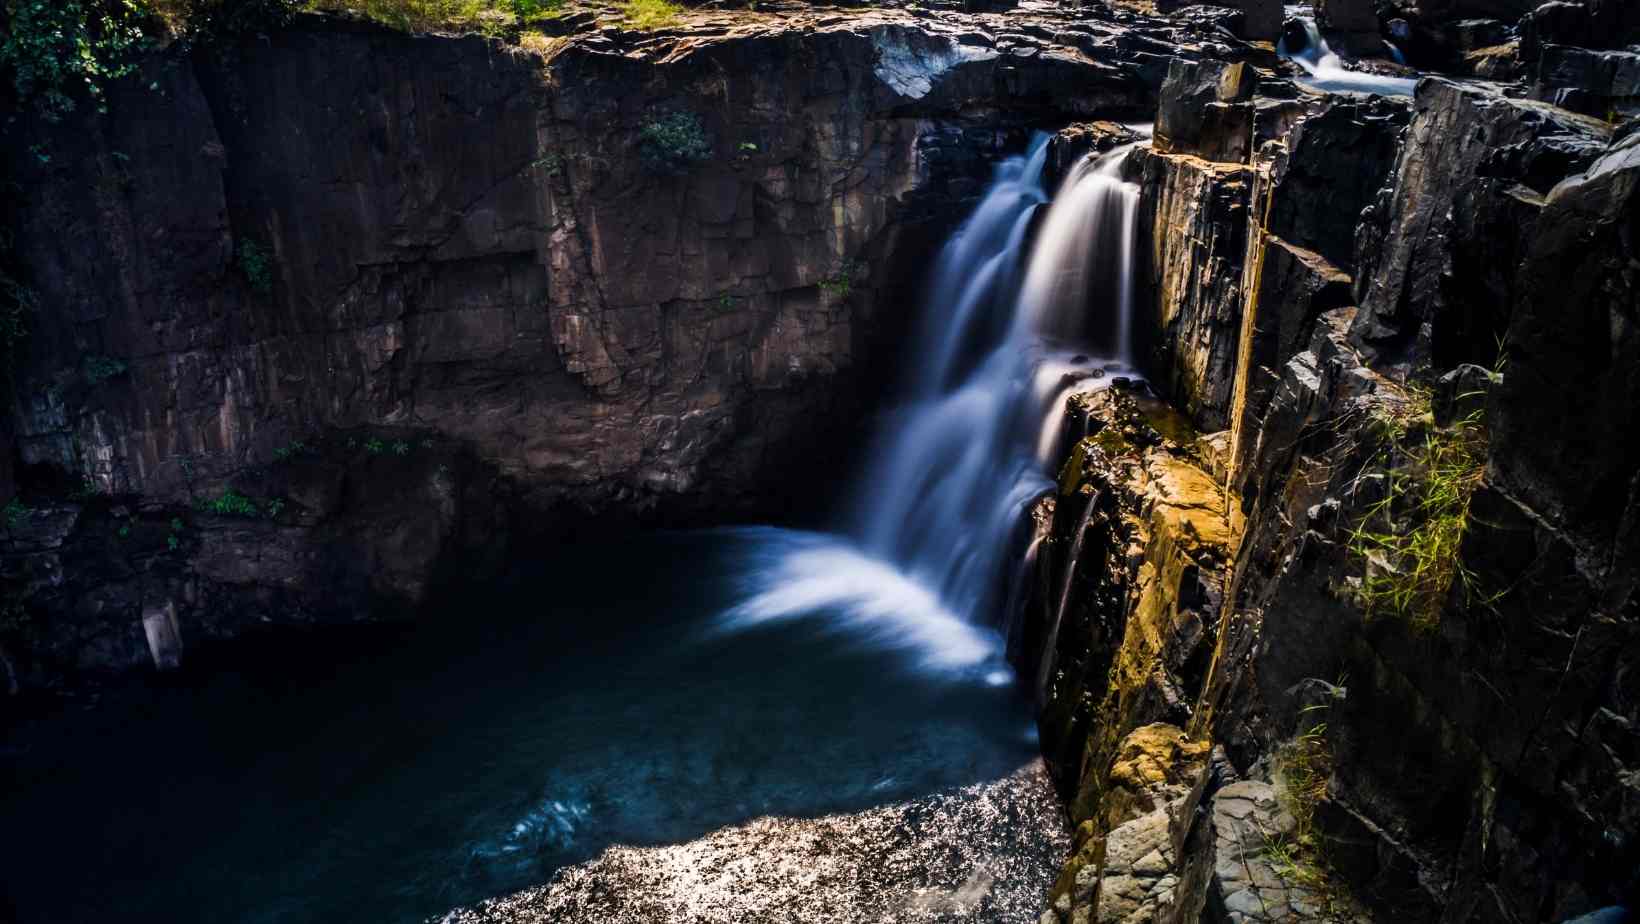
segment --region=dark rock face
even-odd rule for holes
[[[1155,145],[1162,153],[1195,154],[1208,160],[1238,162],[1246,160],[1253,110],[1250,102],[1257,78],[1245,63],[1227,64],[1208,61],[1199,62],[1176,58],[1170,63],[1167,79],[1162,88],[1162,103],[1156,119]]]
[[[1420,362],[1445,335],[1437,327],[1464,318],[1464,331],[1502,329],[1498,298],[1458,278],[1453,266],[1468,253],[1481,252],[1474,262],[1505,271],[1509,265],[1484,252],[1502,245],[1514,252],[1529,233],[1531,218],[1540,201],[1524,180],[1547,181],[1530,168],[1549,149],[1569,167],[1592,155],[1609,134],[1609,128],[1565,111],[1467,88],[1434,78],[1419,84],[1412,120],[1391,177],[1357,237],[1357,294],[1362,309],[1355,322],[1354,337],[1370,358],[1392,363]],[[1520,238],[1494,234],[1495,224],[1469,225],[1479,210],[1509,219],[1502,227],[1520,232]]]
[[[1335,46],[1351,55],[1374,55],[1383,52],[1383,42],[1375,3],[1370,0],[1315,0],[1314,5],[1317,25]]]
[[[1079,822],[1076,851],[1056,889],[1055,921],[1142,908],[1141,920],[1560,921],[1634,899],[1640,862],[1640,798],[1633,781],[1640,754],[1640,694],[1630,677],[1640,650],[1635,571],[1640,470],[1625,438],[1636,427],[1634,318],[1640,151],[1633,134],[1555,107],[1432,78],[1421,83],[1410,117],[1396,104],[1333,101],[1305,107],[1243,166],[1154,152],[1141,156],[1142,200],[1166,204],[1143,229],[1214,297],[1213,324],[1159,326],[1152,353],[1164,361],[1150,381],[1188,418],[1217,434],[1190,436],[1161,409],[1121,411],[1122,393],[1067,408],[1067,432],[1082,434],[1062,474],[1036,620],[1060,626],[1047,687],[1043,739]],[[1415,435],[1468,422],[1488,440],[1466,475],[1474,486],[1454,556],[1459,569],[1428,629],[1373,608],[1361,588],[1375,567],[1355,537],[1390,491],[1388,420],[1412,411]],[[1222,493],[1236,537],[1222,555],[1194,559],[1204,609],[1179,601],[1169,622],[1148,601],[1174,587],[1153,537],[1138,543],[1115,526],[1204,496],[1179,485],[1151,496],[1154,472],[1122,463],[1131,446],[1160,447]],[[1196,782],[1161,814],[1171,835],[1138,876],[1125,861],[1137,836],[1116,781],[1126,738],[1159,721],[1216,750],[1199,777],[1187,761],[1161,760]],[[1246,243],[1208,271],[1183,256],[1229,233]],[[1150,310],[1166,320],[1175,291],[1162,284],[1149,294]],[[1293,860],[1300,837],[1326,846],[1318,858]],[[1356,184],[1329,172],[1338,160],[1365,176]],[[1227,375],[1234,386],[1218,417],[1222,393],[1206,383]],[[1239,184],[1240,211],[1218,205]]]
[[[1547,200],[1522,267],[1508,334],[1512,362],[1490,405],[1494,431],[1492,466],[1503,489],[1518,497],[1531,499],[1533,507],[1578,550],[1579,568],[1597,586],[1603,586],[1600,608],[1616,614],[1631,606],[1640,560],[1635,554],[1640,459],[1610,449],[1627,441],[1640,421],[1640,336],[1634,244],[1640,228],[1640,137],[1630,136],[1581,174],[1556,188]]]
[[[1000,156],[1075,117],[1129,118],[1152,109],[1170,57],[1224,49],[1219,14],[1177,20],[1037,5],[1004,14],[882,10],[841,15],[799,8],[756,16],[698,11],[665,35],[626,32],[581,15],[563,21],[564,40],[543,56],[487,39],[405,35],[344,21],[304,16],[289,30],[183,56],[159,55],[114,90],[109,115],[45,131],[50,163],[8,147],[7,167],[30,192],[11,209],[19,260],[42,300],[4,419],[6,469],[20,461],[24,505],[65,524],[45,548],[14,541],[3,559],[7,586],[23,592],[30,628],[5,642],[33,679],[141,662],[144,611],[171,605],[182,643],[260,621],[343,619],[411,611],[440,574],[477,574],[515,539],[643,519],[699,522],[816,508],[846,461],[865,397],[893,379],[892,345],[917,302],[923,266]],[[651,150],[644,127],[678,117],[700,136],[702,151]],[[134,510],[140,546],[113,548],[104,540]],[[119,635],[117,658],[85,655],[84,634]],[[251,509],[201,513],[237,497]]]
[[[1268,207],[1267,232],[1285,240],[1305,241],[1330,262],[1347,270],[1353,267],[1355,230],[1396,160],[1402,130],[1410,117],[1406,107],[1399,101],[1374,97],[1365,101],[1337,99],[1319,113],[1299,121],[1285,141],[1285,156],[1275,162],[1277,192]],[[1315,208],[1316,201],[1326,199],[1328,208]]]

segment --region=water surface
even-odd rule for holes
[[[635,536],[616,543],[552,550],[487,591],[448,601],[429,623],[411,626],[269,634],[194,659],[212,666],[14,731],[7,741],[0,798],[0,870],[19,921],[409,922],[539,883],[613,845],[673,845],[762,816],[807,817],[862,810],[1007,777],[1036,757],[1029,712],[995,658],[995,636],[969,626],[930,625],[923,639],[821,608],[776,619],[749,618],[770,555],[836,547],[826,537],[763,529]],[[954,637],[967,646],[955,658],[935,652]]]

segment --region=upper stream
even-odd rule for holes
[[[1071,169],[1051,203],[1042,183],[1047,138],[1039,136],[1024,155],[1001,163],[987,195],[939,259],[900,399],[887,413],[845,529],[836,535],[758,528],[644,536],[555,550],[481,594],[468,593],[417,625],[272,633],[190,657],[196,668],[17,730],[0,762],[0,862],[9,909],[22,921],[413,922],[543,883],[548,885],[456,917],[484,921],[1033,920],[1069,841],[1038,760],[1030,707],[1003,655],[1004,600],[1022,510],[1048,487],[1062,398],[1127,371],[1137,191],[1115,177],[1123,153],[1085,159]]]

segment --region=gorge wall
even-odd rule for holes
[[[518,537],[639,519],[701,523],[819,508],[857,438],[864,401],[894,377],[891,350],[921,287],[924,266],[1004,150],[1018,150],[1031,127],[1150,111],[1168,53],[1214,41],[1215,17],[1181,25],[1124,14],[1118,24],[1046,8],[1024,20],[992,14],[831,13],[799,7],[777,13],[701,13],[658,36],[572,16],[570,34],[523,49],[494,39],[407,35],[347,19],[303,15],[288,29],[156,54],[111,89],[107,114],[28,126],[41,143],[7,148],[15,263],[37,296],[5,415],[7,662],[13,683],[38,684],[92,670],[174,661],[186,645],[259,625],[406,613],[445,575],[480,573]]]
[[[1069,447],[1057,493],[1036,511],[1048,534],[1026,633],[1043,652],[1043,746],[1071,806],[1077,844],[1042,921],[1561,921],[1635,901],[1640,855],[1640,690],[1635,685],[1640,464],[1619,435],[1636,425],[1640,140],[1632,120],[1617,126],[1494,87],[1424,78],[1410,101],[1298,94],[1279,73],[1177,61],[1162,92],[1155,145],[1128,164],[1147,204],[1141,234],[1151,246],[1151,387],[1127,386],[1072,401],[1065,414]],[[1208,132],[1169,132],[1168,120]]]
[[[1304,86],[1253,24],[1257,4],[1138,13],[1130,6],[703,12],[658,36],[585,20],[532,52],[480,37],[407,36],[344,19],[309,17],[278,33],[154,56],[112,92],[109,113],[39,130],[46,144],[5,147],[15,262],[39,297],[0,419],[5,607],[0,656],[9,688],[43,687],[185,658],[191,645],[263,625],[405,614],[451,577],[481,574],[519,538],[630,520],[707,522],[815,506],[849,452],[866,399],[893,378],[900,333],[929,255],[978,192],[992,160],[1038,129],[1060,129],[1051,167],[1133,138],[1117,121],[1156,118],[1155,140],[1125,166],[1141,190],[1142,353],[1149,379],[1071,402],[1058,490],[1033,510],[1044,539],[1020,648],[1038,679],[1042,742],[1078,832],[1044,921],[1557,921],[1634,899],[1640,835],[1640,562],[1636,305],[1640,303],[1640,142],[1626,6],[1476,2],[1391,4],[1412,60],[1504,82],[1425,78],[1410,101],[1331,95]],[[1380,531],[1430,537],[1452,579],[1423,581],[1415,550],[1384,544]],[[1435,516],[1425,502],[1438,475],[1462,497]],[[684,139],[656,147],[656,127],[681,112]]]

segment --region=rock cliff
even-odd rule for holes
[[[1052,518],[1025,633],[1039,648],[1044,750],[1070,803],[1077,844],[1042,921],[1562,921],[1635,899],[1640,858],[1639,700],[1630,665],[1640,653],[1634,536],[1640,469],[1618,434],[1635,425],[1637,146],[1627,129],[1485,86],[1425,78],[1411,101],[1299,98],[1279,83],[1226,101],[1224,71],[1195,62],[1169,71],[1161,114],[1212,88],[1230,131],[1253,138],[1251,111],[1288,109],[1269,138],[1253,147],[1167,132],[1129,168],[1149,206],[1140,231],[1152,240],[1150,381],[1071,401],[1065,412],[1072,450],[1042,516]]]
[[[7,662],[33,682],[162,658],[142,615],[166,612],[172,642],[233,635],[247,625],[408,613],[445,576],[473,572],[524,537],[635,519],[703,522],[819,509],[853,447],[865,400],[893,379],[892,353],[931,255],[1004,150],[1018,150],[1032,129],[1096,115],[1130,118],[1153,109],[1167,54],[1219,45],[1216,20],[1174,24],[1129,13],[1092,18],[1046,6],[1018,15],[809,10],[696,14],[662,33],[631,32],[592,17],[569,17],[569,35],[524,49],[491,38],[408,35],[345,19],[303,15],[287,29],[157,54],[111,89],[107,115],[31,127],[39,144],[6,148],[6,167],[26,193],[8,206],[16,264],[37,298],[5,415]]]

